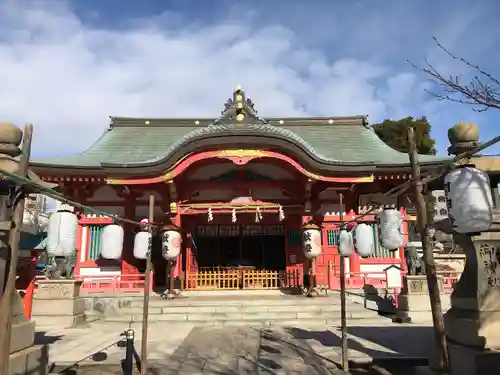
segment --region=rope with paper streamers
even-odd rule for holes
[[[74,207],[97,215],[110,218],[118,222],[141,226],[141,222],[125,218],[115,214],[112,214],[72,200],[60,193],[50,188],[48,188],[38,183],[28,179],[15,173],[10,172],[0,168],[0,174],[11,180],[18,185],[30,187],[32,192],[42,194]],[[150,223],[151,227],[159,228],[159,224]]]
[[[27,178],[0,168],[0,174],[9,179],[20,186],[29,186],[34,192],[39,193],[80,209],[102,216],[111,218],[119,222],[141,226],[140,222],[132,220],[91,207],[72,200],[60,193],[44,186]],[[442,162],[442,170],[434,175],[429,174],[421,178],[424,185],[439,178],[450,169],[457,166],[456,163],[462,160],[470,157],[500,141],[500,135],[479,145],[474,149],[460,154],[449,160]],[[215,209],[219,206],[224,209],[244,210],[255,209],[256,206],[266,209],[278,209],[282,206],[278,204],[266,204],[242,206],[228,204],[230,205],[213,205],[209,208]],[[387,197],[394,198],[404,194],[411,186],[414,181],[413,176],[401,185],[396,186],[382,195]],[[381,204],[375,204],[377,205],[361,215],[357,215],[354,219],[344,222],[342,225],[358,222],[361,218],[372,215],[385,206]],[[151,222],[151,227],[157,227],[159,226]]]

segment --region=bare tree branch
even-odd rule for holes
[[[476,75],[466,83],[461,76],[450,75],[439,72],[428,60],[424,59],[425,65],[419,66],[409,61],[407,62],[414,67],[430,76],[433,82],[437,84],[439,88],[438,92],[429,90],[426,91],[440,100],[443,100],[480,107],[472,109],[478,112],[484,112],[491,108],[500,109],[500,80],[494,77],[477,65],[463,58],[453,54],[440,43],[434,36],[433,38],[438,47],[454,60],[459,61],[475,71]]]

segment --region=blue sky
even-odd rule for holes
[[[175,117],[217,116],[236,85],[242,85],[262,116],[299,116],[315,115],[334,116],[368,114],[371,122],[407,116],[428,116],[441,153],[447,148],[446,130],[460,120],[478,122],[483,141],[497,135],[500,122],[499,111],[476,113],[469,106],[438,101],[423,90],[431,85],[427,77],[409,65],[407,59],[419,64],[426,58],[444,73],[470,75],[465,66],[452,61],[435,46],[431,36],[435,36],[452,51],[480,65],[486,70],[500,78],[500,57],[497,51],[500,40],[500,28],[495,18],[500,12],[500,3],[494,0],[471,1],[385,0],[272,0],[233,1],[219,0],[62,0],[48,1],[0,0],[0,118],[18,123],[31,122],[35,124],[34,156],[66,155],[82,151],[94,142],[108,125],[108,116]],[[500,153],[498,145],[487,150],[489,154]]]

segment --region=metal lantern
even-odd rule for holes
[[[51,214],[49,218],[47,234],[47,246],[46,248],[48,256],[53,257],[67,257],[72,255],[76,249],[76,245],[78,224],[78,217],[73,212],[67,211],[59,211]]]
[[[314,224],[306,224],[302,229],[302,241],[304,254],[307,259],[313,259],[319,256],[322,252],[321,229],[320,227]]]
[[[116,260],[121,259],[123,249],[124,235],[124,231],[123,227],[117,224],[111,224],[105,226],[102,233],[102,242],[101,257],[105,259]]]
[[[402,231],[403,218],[401,212],[395,209],[391,208],[386,208],[379,213],[377,218],[379,226],[379,235],[382,246],[386,249],[391,251],[395,251],[404,245],[404,235]]]
[[[134,241],[133,254],[135,258],[143,260],[147,259],[148,254],[150,247],[150,243],[152,240],[152,235],[150,232],[140,231],[135,236]]]
[[[181,251],[182,241],[182,237],[181,233],[176,230],[168,229],[162,233],[162,255],[165,260],[171,261],[177,258]]]
[[[445,177],[445,189],[448,207],[449,219],[455,231],[459,233],[476,233],[489,230],[492,224],[493,218],[493,201],[490,182],[488,175],[484,172],[470,166],[466,166],[454,170],[448,173]]]
[[[339,234],[338,242],[338,246],[339,252],[341,256],[348,257],[352,255],[354,250],[354,242],[353,238],[352,233],[344,229],[342,229]]]
[[[356,226],[355,231],[355,245],[357,253],[362,257],[367,257],[373,254],[375,247],[374,233],[371,226],[364,223],[361,223]]]

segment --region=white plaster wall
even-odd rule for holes
[[[162,201],[163,199],[163,197],[159,192],[151,190],[146,190],[143,194],[143,195],[136,199],[140,202],[149,202],[149,197],[151,194],[153,195],[155,199],[155,203],[158,203]]]
[[[98,201],[123,202],[123,198],[120,198],[115,190],[111,186],[107,185],[101,187],[96,190],[92,197],[88,199],[89,202]]]
[[[136,206],[135,213],[136,220],[141,220],[145,218],[148,218],[149,210],[148,206],[146,205],[142,205],[140,206]],[[164,216],[164,211],[159,207],[155,205],[154,212],[154,221],[158,222],[162,220]]]
[[[394,264],[362,264],[361,263],[360,268],[361,273],[367,273],[366,275],[367,277],[376,278],[380,278],[384,279],[385,275],[383,273],[377,274],[379,273],[369,273],[372,272],[384,272],[385,269],[393,265]]]

